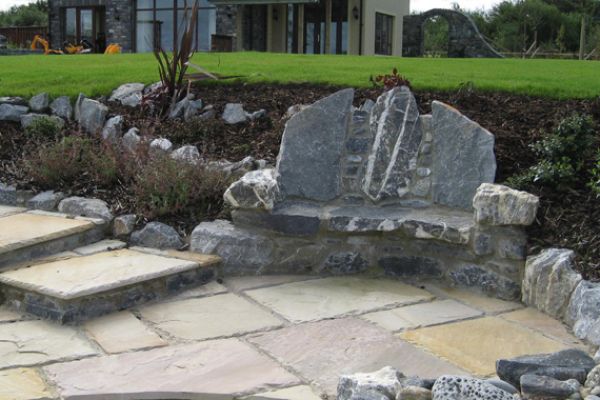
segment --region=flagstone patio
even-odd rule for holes
[[[0,308],[0,382],[11,382],[0,386],[0,397],[28,400],[97,395],[104,393],[174,392],[183,393],[206,392],[244,396],[263,393],[269,398],[317,400],[322,395],[334,396],[339,374],[375,370],[385,365],[395,366],[406,374],[432,378],[445,373],[493,377],[496,358],[558,350],[582,344],[568,332],[562,324],[534,310],[454,289],[443,296],[438,288],[425,284],[420,288],[394,281],[352,277],[342,278],[313,278],[302,276],[268,276],[261,280],[255,277],[226,279],[221,283],[213,283],[203,290],[192,289],[174,298],[98,318],[76,327],[41,321]]]

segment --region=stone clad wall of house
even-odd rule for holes
[[[106,15],[105,24],[107,44],[114,43],[120,44],[125,52],[133,51],[134,13],[134,9],[135,5],[133,0],[50,0],[49,21],[51,45],[54,48],[61,48],[65,39],[62,34],[64,30],[62,16],[64,7],[104,7]]]
[[[216,8],[216,34],[219,35],[228,36],[232,38],[232,50],[235,50],[237,47],[237,25],[238,7],[240,6],[234,5],[218,5]]]

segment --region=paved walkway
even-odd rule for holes
[[[107,393],[129,393],[153,391],[182,393],[191,392],[233,394],[241,397],[256,394],[267,397],[294,400],[312,400],[327,396],[334,398],[339,374],[373,371],[387,365],[395,366],[406,374],[432,378],[445,373],[493,376],[496,358],[548,352],[581,345],[558,321],[519,304],[482,297],[469,292],[426,284],[415,286],[395,281],[352,277],[315,278],[294,276],[235,277],[187,291],[171,299],[99,318],[77,327],[36,320],[0,307],[0,399],[48,399]]]

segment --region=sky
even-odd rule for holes
[[[485,9],[486,10],[490,9],[493,5],[499,2],[501,0],[421,0],[411,0],[411,11],[425,11],[434,8],[451,8],[454,2],[458,3],[462,9],[469,10]],[[29,3],[31,0],[0,0],[0,11],[9,9],[12,5],[20,5]]]

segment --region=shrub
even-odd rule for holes
[[[594,128],[592,119],[588,116],[576,114],[563,120],[555,130],[531,146],[539,159],[538,163],[522,174],[512,177],[507,181],[509,185],[522,188],[531,183],[535,183],[554,187],[559,189],[573,180],[582,169],[590,154],[590,148],[594,141]]]
[[[118,164],[116,151],[106,144],[87,138],[76,136],[67,136],[58,141],[38,147],[25,161],[25,166],[29,174],[35,182],[48,187],[61,187],[79,182],[92,182],[100,186],[106,187],[112,185],[118,179]]]
[[[395,87],[408,86],[406,87],[411,88],[411,84],[409,80],[404,76],[399,74],[397,68],[394,68],[391,74],[377,75],[374,79],[371,75],[370,80],[374,86],[383,86],[384,90],[389,90]]]
[[[597,197],[600,197],[600,149],[598,149],[596,155],[595,163],[591,170],[591,178],[589,182],[588,181],[588,186]]]
[[[26,134],[32,136],[42,138],[53,138],[59,135],[61,131],[62,127],[58,121],[48,116],[42,116],[34,119],[33,120],[30,125],[25,128]]]
[[[172,159],[166,154],[158,154],[151,157],[138,167],[137,173],[133,176],[132,189],[135,199],[136,212],[148,218],[153,218],[173,214],[189,213],[199,218],[203,215],[213,215],[221,211],[223,203],[223,194],[230,182],[223,173]]]

